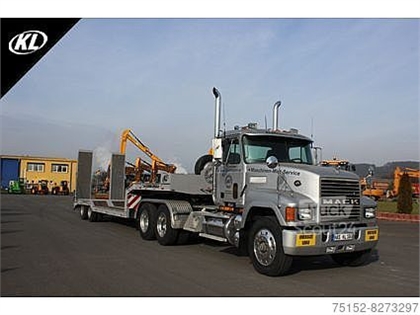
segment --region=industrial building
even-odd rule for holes
[[[62,158],[41,157],[25,156],[1,155],[1,163],[0,167],[1,177],[1,189],[7,189],[9,185],[10,181],[23,181],[26,189],[30,189],[30,187],[37,184],[42,181],[45,182],[48,188],[49,192],[52,192],[53,188],[59,186],[64,181],[66,181],[70,192],[74,192],[76,185],[77,160]]]

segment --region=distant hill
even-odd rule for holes
[[[374,171],[374,177],[380,179],[392,179],[395,168],[398,166],[402,168],[407,168],[420,169],[420,163],[417,161],[392,161],[394,162],[389,162],[382,166],[376,166],[372,164],[361,163],[359,164],[355,164],[356,168],[356,173],[361,177],[366,176],[370,167],[373,167]]]

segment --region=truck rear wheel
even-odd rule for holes
[[[164,204],[158,206],[155,228],[156,226],[155,232],[157,240],[161,245],[173,245],[177,241],[179,230],[172,228],[171,224],[171,220],[170,213],[166,205],[162,205]]]
[[[176,244],[179,245],[184,245],[188,243],[190,239],[191,233],[191,232],[183,230],[180,230],[179,233]]]
[[[154,228],[156,224],[156,206],[150,203],[145,203],[140,205],[138,216],[138,227],[140,235],[144,240],[152,240],[156,239],[155,230]]]
[[[285,254],[284,253],[282,245],[282,230],[275,217],[270,216],[268,217],[263,217],[257,220],[253,225],[250,230],[248,245],[248,251],[254,267],[259,273],[271,276],[277,276],[286,274],[290,269],[293,259],[292,257]]]
[[[354,266],[352,267],[360,266],[365,264],[369,261],[371,254],[371,249],[370,249],[362,251],[349,253],[334,254],[330,257],[338,264],[344,266]]]

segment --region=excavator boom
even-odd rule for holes
[[[121,135],[120,150],[121,155],[126,153],[127,140],[129,141],[141,151],[145,154],[151,159],[151,163],[144,162],[138,157],[136,161],[136,165],[140,172],[147,170],[151,172],[150,182],[155,182],[157,174],[159,170],[165,171],[169,173],[174,173],[176,169],[176,165],[165,163],[164,161],[154,154],[151,151],[130,129],[125,129]]]

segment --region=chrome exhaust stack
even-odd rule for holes
[[[273,109],[273,131],[279,130],[278,129],[278,110],[281,105],[281,101],[278,101],[274,104]]]
[[[214,128],[214,138],[219,138],[221,135],[222,130],[221,129],[221,95],[217,88],[213,87],[213,93],[215,97],[215,109]]]
[[[222,147],[222,142],[223,132],[221,129],[221,95],[217,88],[213,87],[213,93],[215,97],[215,107],[214,130],[214,137],[212,141],[212,149],[213,161],[217,161],[220,162],[223,156]]]

